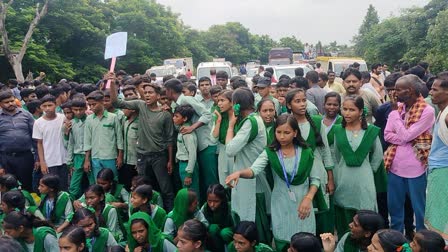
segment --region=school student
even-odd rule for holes
[[[41,200],[39,208],[44,215],[45,219],[54,225],[57,233],[62,232],[69,224],[69,219],[70,215],[73,211],[72,202],[68,193],[62,190],[61,189],[61,180],[57,175],[47,174],[40,179],[39,184],[38,190],[41,195]]]
[[[6,216],[3,221],[3,225],[4,233],[19,242],[22,247],[22,251],[29,252],[59,252],[58,242],[57,240],[56,233],[52,227],[47,223],[28,213],[20,213],[16,211],[13,211]]]
[[[313,234],[305,232],[300,232],[295,234],[291,237],[291,241],[290,246],[288,250],[288,252],[299,252],[303,251],[312,252],[322,252],[322,251],[319,239]],[[329,251],[324,251],[327,252]]]
[[[201,222],[197,220],[193,219],[194,220],[189,220],[184,223],[179,229],[178,234],[179,242],[178,240],[177,247],[179,252],[204,252],[208,250],[206,250],[207,244],[206,245],[207,237],[207,229],[205,225]]]
[[[341,252],[348,252],[352,251],[356,252],[367,251],[367,247],[371,244],[372,237],[378,230],[383,229],[385,223],[381,215],[373,211],[367,210],[359,210],[353,218],[353,219],[349,226],[350,227],[350,231],[344,234],[339,240],[336,247],[335,239],[333,234],[329,233],[321,234],[322,243],[324,248],[324,252],[334,252],[332,251]]]
[[[111,205],[106,203],[105,198],[106,196],[104,190],[101,186],[95,184],[91,186],[87,189],[85,193],[86,205],[91,208],[95,211],[95,215],[98,220],[98,226],[106,228],[112,233],[116,241],[121,242],[124,238],[123,233],[121,229],[121,225],[119,217],[116,208]]]
[[[267,164],[271,167],[274,178],[274,184],[272,195],[271,208],[272,228],[275,240],[277,251],[280,251],[287,246],[292,235],[298,232],[305,232],[314,233],[316,229],[313,204],[313,200],[320,186],[319,172],[317,166],[319,161],[314,159],[312,150],[306,143],[301,136],[298,124],[294,116],[285,114],[277,118],[275,126],[275,139],[248,169],[241,170],[234,173],[229,176],[226,181],[230,185],[236,185],[239,178],[253,178],[259,174],[263,173]]]
[[[72,124],[70,133],[68,137],[68,152],[67,163],[69,167],[73,167],[73,171],[71,176],[70,187],[69,191],[72,197],[76,199],[81,196],[82,192],[81,184],[82,180],[84,174],[86,174],[89,180],[89,183],[94,184],[93,174],[90,172],[85,172],[83,168],[84,163],[85,159],[84,142],[84,136],[85,122],[87,117],[86,113],[87,105],[85,100],[76,99],[71,102],[74,116],[72,120]]]
[[[52,174],[57,175],[60,179],[62,190],[68,190],[68,169],[66,165],[66,157],[67,153],[64,146],[63,133],[63,126],[65,119],[65,115],[56,112],[56,100],[54,96],[48,95],[41,99],[42,104],[41,107],[44,113],[42,117],[35,121],[33,129],[33,138],[37,140],[37,147],[40,169],[43,174]]]
[[[375,172],[386,171],[381,166],[383,159],[383,153],[381,143],[378,136],[380,130],[376,126],[368,125],[366,119],[367,114],[364,108],[364,102],[362,97],[346,96],[343,101],[342,108],[343,120],[341,124],[333,126],[335,131],[335,156],[337,165],[334,171],[335,190],[334,195],[334,199],[336,219],[336,228],[339,234],[345,233],[349,229],[349,224],[355,215],[357,210],[368,210],[377,211],[376,189],[379,185],[375,183]]]
[[[394,252],[398,251],[405,252],[413,252],[408,242],[402,233],[398,231],[390,229],[383,229],[376,232],[372,238],[372,242],[368,247],[368,251],[377,252],[375,251]]]
[[[136,164],[137,166],[137,151],[138,135],[139,115],[137,111],[128,109],[122,109],[123,112],[126,118],[123,123],[124,137],[124,158],[123,165],[118,172],[119,176],[118,181],[125,186],[126,190],[130,190],[131,186],[131,181],[133,177],[137,175]],[[136,100],[139,98],[126,98],[124,99],[127,101]],[[128,93],[130,92],[125,92],[125,97]]]
[[[119,108],[125,108],[138,111],[139,116],[138,127],[137,160],[137,170],[139,175],[147,176],[151,181],[151,185],[159,185],[163,198],[165,209],[169,210],[172,209],[174,197],[173,187],[170,176],[172,172],[174,158],[173,149],[173,134],[174,130],[172,118],[170,113],[160,108],[157,103],[160,97],[161,88],[154,84],[148,83],[150,81],[139,77],[134,84],[143,87],[143,95],[142,100],[123,101],[118,100],[116,88],[113,84],[110,90],[112,103]],[[114,75],[106,77],[114,80]]]
[[[241,88],[234,91],[232,96],[233,110],[229,115],[229,125],[226,138],[226,152],[229,157],[235,158],[233,172],[239,171],[251,166],[252,164],[263,151],[267,142],[265,126],[261,118],[255,113],[254,106],[254,97],[252,93],[249,89]],[[267,216],[270,199],[270,187],[263,173],[255,179],[241,181],[232,191],[231,201],[232,209],[244,220],[254,221],[258,224],[257,228],[259,233],[260,241],[267,242],[271,241],[270,227],[269,220]]]
[[[168,213],[163,232],[168,235],[177,243],[177,234],[178,230],[183,223],[188,220],[193,218],[197,219],[202,222],[208,227],[208,222],[203,214],[198,208],[198,198],[196,192],[190,189],[185,188],[180,190],[177,194],[175,199],[175,203],[174,207],[172,211]]]
[[[180,81],[176,79],[172,79],[165,82],[165,85],[167,96],[175,102],[177,106],[188,104],[192,106],[195,112],[191,120],[191,125],[182,127],[180,130],[180,134],[188,134],[194,131],[196,133],[198,140],[198,162],[199,168],[200,198],[205,200],[205,196],[208,186],[209,185],[218,183],[218,177],[217,148],[216,144],[211,141],[210,137],[212,116],[210,110],[206,108],[203,104],[193,97],[186,96],[182,94],[182,85]]]
[[[275,119],[276,117],[275,104],[271,99],[267,99],[265,98],[260,101],[257,106],[257,111],[260,116],[265,124],[267,140],[267,146],[270,145],[275,137],[274,130]]]
[[[210,185],[207,192],[207,199],[206,203],[202,206],[201,210],[205,217],[209,223],[208,232],[210,236],[216,251],[224,251],[228,244],[232,241],[233,237],[233,229],[236,225],[239,220],[238,216],[233,212],[232,212],[230,204],[227,199],[226,189],[220,184],[216,184],[214,185]]]
[[[28,102],[26,105],[28,110],[32,115],[35,120],[39,119],[43,114],[43,112],[41,108],[40,109],[41,103],[41,101],[39,100],[35,100]]]
[[[13,211],[18,211],[22,213],[28,212],[29,213],[37,217],[42,220],[46,220],[42,213],[38,208],[37,206],[26,206],[26,200],[24,196],[20,191],[16,190],[12,190],[5,193],[2,193],[0,209],[2,210],[2,214],[0,214],[0,223],[1,223],[4,217],[9,213]]]
[[[267,245],[259,242],[258,233],[257,228],[254,222],[246,221],[241,221],[235,229],[233,238],[233,242],[230,243],[227,251],[232,252],[273,252],[273,249]]]
[[[122,125],[116,115],[105,110],[104,105],[104,95],[102,91],[94,91],[87,96],[87,101],[90,108],[94,113],[88,116],[85,122],[84,137],[84,143],[85,159],[83,167],[86,172],[93,172],[94,178],[96,178],[99,171],[103,168],[108,168],[112,170],[117,177],[118,175],[117,169],[121,167],[123,160],[123,138]]]
[[[86,242],[89,252],[94,252],[103,251],[108,248],[113,246],[117,246],[118,244],[113,236],[108,229],[100,227],[94,212],[85,208],[80,208],[75,212],[71,221],[71,225],[75,226],[80,227],[84,230],[87,240]]]
[[[20,191],[23,195],[25,198],[26,202],[26,206],[36,206],[35,200],[34,199],[30,193],[26,190],[22,188],[19,182],[14,175],[10,174],[5,174],[1,176],[0,177],[0,193],[4,194],[5,193],[9,191]]]
[[[108,112],[113,113],[116,115],[120,123],[123,124],[125,120],[125,117],[124,112],[119,109],[114,107],[112,103],[109,90],[105,90],[104,93],[104,107]]]
[[[141,211],[146,213],[150,215],[156,226],[158,228],[162,230],[165,224],[167,214],[165,210],[161,207],[155,204],[152,204],[151,200],[153,196],[153,191],[151,185],[139,185],[133,192],[130,200],[132,208],[130,212],[132,214],[136,212]]]
[[[72,226],[64,230],[58,241],[60,251],[71,251],[84,252],[88,252],[88,250],[86,240],[86,235],[84,231],[81,227]]]
[[[233,111],[232,97],[233,91],[229,90],[223,90],[218,93],[216,109],[212,108],[214,116],[214,124],[211,133],[211,139],[218,143],[218,168],[219,182],[221,185],[225,185],[225,178],[229,175],[233,168],[233,159],[227,156],[225,147],[225,143],[229,121],[229,111]],[[221,89],[221,86],[213,86],[212,89]]]
[[[34,101],[32,100],[37,100],[37,96],[34,89],[25,88],[20,91],[20,95],[22,99],[22,109],[29,111],[29,110],[26,104],[29,102]]]
[[[320,191],[324,192],[323,199],[326,203],[326,207],[322,204],[316,215],[317,234],[332,231],[332,226],[331,217],[327,219],[329,202],[329,195],[333,194],[334,186],[333,172],[334,164],[328,142],[326,137],[322,137],[326,135],[324,130],[321,126],[322,117],[318,115],[311,116],[307,110],[308,102],[307,104],[306,92],[302,89],[293,89],[286,94],[286,103],[289,109],[294,116],[299,124],[301,137],[302,136],[313,151],[314,157],[317,162],[318,168],[316,168],[320,173],[319,177],[321,184],[319,188]]]
[[[140,251],[163,252],[176,252],[176,246],[156,227],[148,214],[143,212],[137,212],[131,216],[129,221],[128,240],[128,247],[129,251]]]
[[[184,187],[193,189],[195,192],[199,194],[199,172],[196,160],[197,160],[197,144],[198,140],[195,132],[192,132],[188,134],[178,134],[177,141],[177,149],[176,158],[179,162],[179,174]],[[187,127],[191,125],[191,120],[194,113],[194,108],[190,105],[182,105],[177,107],[174,112],[173,119],[174,125],[181,127]]]

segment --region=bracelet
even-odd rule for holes
[[[306,198],[312,201],[313,201],[313,198],[311,196],[307,195],[306,194],[304,198]]]

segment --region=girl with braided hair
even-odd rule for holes
[[[321,184],[319,189],[327,194],[317,194],[320,195],[324,195],[324,198],[316,198],[315,204],[319,206],[319,210],[316,214],[316,228],[317,234],[333,232],[334,228],[332,213],[329,210],[329,195],[333,194],[334,189],[333,172],[334,164],[325,130],[322,126],[322,117],[319,115],[310,115],[307,109],[306,91],[302,89],[293,89],[286,94],[286,102],[289,112],[293,114],[299,125],[301,135],[313,151],[313,154],[317,164],[316,170],[318,170]]]
[[[336,219],[336,228],[339,234],[343,234],[348,231],[350,223],[355,215],[357,210],[368,210],[377,211],[376,189],[375,173],[381,169],[383,158],[383,153],[381,143],[378,136],[380,130],[376,126],[368,125],[362,97],[350,96],[346,96],[342,105],[342,111],[343,119],[341,125],[334,125],[335,157],[336,168],[334,170],[335,191],[334,194],[334,200]]]

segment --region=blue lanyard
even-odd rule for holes
[[[46,218],[49,219],[50,219],[52,210],[53,210],[54,204],[53,206],[53,201],[52,201],[48,199],[47,198],[46,205]]]
[[[277,155],[278,155],[283,172],[286,184],[289,190],[290,190],[290,187],[298,169],[298,151],[296,147],[295,150],[295,160],[292,174],[290,180],[288,178],[283,158],[283,156],[280,150],[277,151]]]

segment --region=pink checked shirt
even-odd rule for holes
[[[413,140],[426,131],[431,130],[435,120],[435,113],[433,108],[428,105],[423,111],[419,121],[413,124],[408,128],[405,127],[406,119],[408,115],[403,108],[402,114],[399,114],[398,110],[393,110],[389,115],[384,133],[384,137],[387,142],[397,145],[396,155],[392,163],[390,171],[395,175],[406,178],[415,178],[420,176],[425,172],[425,168],[417,158],[412,145],[412,140]]]

